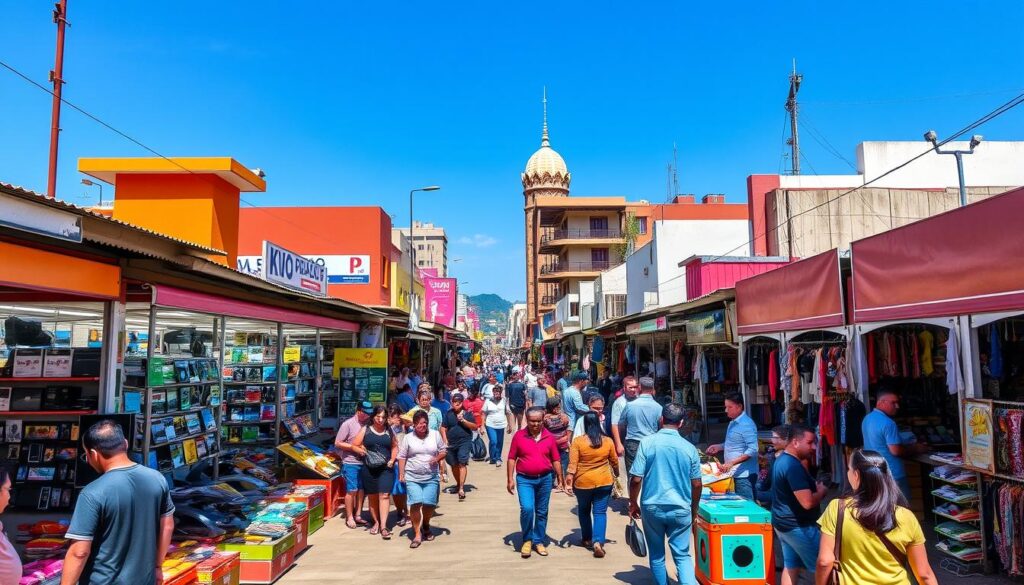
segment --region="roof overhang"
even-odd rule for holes
[[[116,185],[118,175],[139,174],[203,174],[214,175],[229,183],[243,192],[262,192],[266,190],[266,182],[259,176],[231,157],[173,157],[169,158],[155,157],[115,157],[111,158],[79,158],[78,169],[82,173],[110,184]]]

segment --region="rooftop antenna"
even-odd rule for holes
[[[678,178],[678,167],[677,146],[675,142],[673,142],[673,152],[672,175],[672,181],[673,197],[678,196],[680,192]]]
[[[799,137],[798,130],[798,124],[799,106],[797,100],[797,96],[802,80],[802,75],[797,72],[795,57],[793,60],[793,70],[789,77],[790,87],[785,109],[789,114],[791,125],[791,137],[786,141],[791,147],[791,162],[792,168],[791,173],[794,175],[800,175]]]
[[[549,146],[549,141],[547,119],[547,109],[546,86],[543,86],[543,97],[542,101],[543,107],[543,117],[542,146]]]

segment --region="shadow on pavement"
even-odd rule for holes
[[[635,585],[644,585],[654,583],[652,575],[649,568],[643,565],[634,565],[631,571],[621,571],[614,574],[613,576],[617,582]],[[675,581],[670,580],[670,583],[675,583]]]

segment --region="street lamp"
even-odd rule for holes
[[[414,314],[415,306],[414,282],[415,278],[415,264],[416,247],[414,239],[413,206],[413,196],[415,192],[424,192],[440,190],[441,186],[428,186],[411,190],[409,194],[410,210],[410,243],[411,251],[410,255],[409,296],[409,319],[410,329],[414,328],[418,324],[418,320]]]
[[[967,204],[967,196],[964,176],[962,156],[966,154],[973,154],[976,147],[983,141],[983,135],[973,135],[970,141],[968,150],[940,150],[938,143],[938,138],[935,130],[930,130],[924,134],[924,139],[931,143],[935,152],[941,155],[951,155],[955,156],[958,172],[960,203],[961,208]]]
[[[89,179],[83,178],[80,183],[87,186],[94,186],[99,187],[99,206],[103,206],[103,187],[102,183],[94,182]]]

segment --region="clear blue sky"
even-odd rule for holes
[[[724,192],[730,201],[744,201],[746,175],[780,171],[787,76],[794,56],[805,79],[801,94],[805,122],[849,160],[855,160],[855,144],[865,140],[917,140],[931,127],[944,137],[1024,89],[1023,5],[1019,0],[902,2],[530,2],[143,2],[70,0],[65,97],[163,154],[178,156],[229,155],[268,172],[269,192],[246,197],[256,205],[381,205],[406,225],[409,188],[440,183],[444,191],[419,196],[416,217],[448,228],[454,270],[470,293],[495,292],[511,299],[525,297],[520,171],[539,143],[541,87],[547,84],[552,144],[568,161],[575,195],[624,195],[632,199],[664,200],[672,143],[678,142],[681,192]],[[0,180],[45,191],[50,96],[0,69]],[[44,84],[54,56],[50,0],[0,0],[5,33],[0,58]],[[65,107],[58,188],[63,199],[84,203],[75,161],[82,156],[147,156],[145,151]],[[804,133],[805,172],[844,173],[852,169]],[[1016,110],[981,129],[988,139],[1024,140],[1024,109]]]

